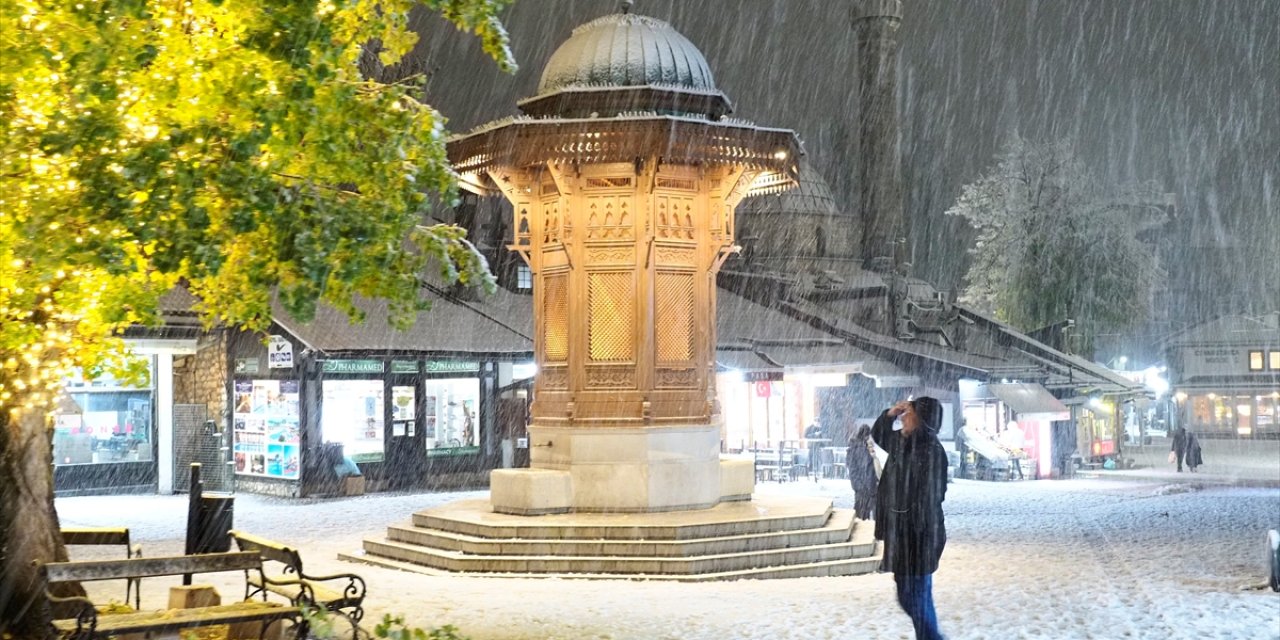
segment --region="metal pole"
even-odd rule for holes
[[[201,463],[190,463],[190,486],[186,537],[184,555],[193,555],[197,549],[198,538],[200,531],[202,487],[200,477]],[[192,574],[183,574],[183,585],[188,586],[192,584]]]

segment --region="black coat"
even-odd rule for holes
[[[875,462],[868,447],[869,441],[856,439],[848,447],[846,453],[846,469],[853,490],[859,494],[870,494],[876,490],[878,479],[876,475],[874,466]]]
[[[885,411],[876,421],[872,430],[873,440],[889,454],[879,482],[876,510],[875,537],[883,542],[883,557],[880,570],[901,575],[926,575],[936,572],[946,541],[945,522],[942,506],[947,486],[947,456],[937,437],[938,424],[926,425],[907,438],[892,429],[894,419]]]
[[[1186,459],[1185,461],[1187,465],[1193,468],[1203,464],[1202,450],[1199,442],[1194,434],[1188,433],[1186,437],[1185,453]]]

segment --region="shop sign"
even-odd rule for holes
[[[460,446],[458,447],[442,447],[427,449],[427,458],[440,457],[447,457],[478,454],[481,448],[477,446]]]
[[[288,369],[293,367],[293,353],[292,344],[285,336],[269,335],[268,352],[268,368],[273,369],[284,368]]]
[[[750,371],[742,372],[742,379],[746,382],[765,382],[780,381],[784,380],[784,372],[781,370],[768,370],[764,371]]]
[[[391,373],[418,373],[418,366],[416,361],[391,361]]]
[[[322,372],[327,373],[382,373],[384,370],[384,363],[380,360],[327,360],[322,362]]]
[[[480,370],[479,362],[455,361],[451,360],[441,361],[430,360],[426,362],[426,373],[476,372]]]
[[[240,374],[249,374],[258,373],[260,369],[260,362],[258,358],[237,358],[235,362],[235,373]]]

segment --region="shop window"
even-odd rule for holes
[[[117,380],[106,374],[95,379],[72,378],[66,382],[64,398],[60,402],[54,414],[53,452],[55,465],[64,465],[148,461],[152,459],[153,395],[149,385],[152,361],[148,358],[142,363],[147,372],[147,380],[133,383]]]
[[[478,412],[480,391],[479,378],[456,378],[452,379],[428,379],[424,381],[424,406],[423,427],[427,449],[449,449],[467,451],[479,447],[479,417]]]
[[[1235,418],[1235,430],[1237,434],[1245,436],[1252,435],[1253,429],[1253,398],[1249,396],[1237,396],[1233,399]]]
[[[1252,371],[1260,371],[1264,369],[1264,352],[1260,350],[1253,350],[1249,352],[1249,369]]]
[[[1267,395],[1259,395],[1255,397],[1256,407],[1256,418],[1255,422],[1257,430],[1261,433],[1277,433],[1277,418],[1280,414],[1280,392]]]
[[[321,411],[321,428],[324,441],[330,443],[341,443],[344,448],[344,454],[356,462],[368,462],[381,461],[384,457],[384,384],[381,379],[365,380],[323,380],[323,401]]]
[[[236,474],[295,479],[299,478],[300,443],[299,430],[299,382],[295,380],[236,380],[233,419],[233,458]]]

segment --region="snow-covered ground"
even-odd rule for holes
[[[1265,532],[1280,527],[1280,489],[1221,486],[1181,477],[1178,483],[1129,478],[999,483],[959,481],[951,485],[946,506],[950,541],[935,579],[935,596],[943,629],[951,639],[1280,639],[1280,593],[1241,588],[1266,582]],[[485,496],[485,491],[431,494],[382,494],[331,500],[283,500],[238,493],[235,505],[235,527],[300,546],[311,571],[355,571],[369,582],[368,623],[387,613],[403,614],[415,626],[454,625],[475,640],[558,639],[725,639],[912,638],[908,620],[896,607],[891,575],[692,584],[658,582],[509,579],[421,575],[337,561],[336,553],[358,549],[363,536],[377,536],[387,524],[406,522],[413,511],[452,500]],[[126,525],[150,556],[182,552],[186,496],[107,496],[57,499],[63,525]],[[761,484],[759,493],[826,495],[845,508],[852,503],[845,481]],[[166,583],[154,578],[143,584],[144,606],[164,607]],[[218,585],[224,599],[239,597],[234,575],[204,581]],[[123,598],[123,588],[111,585],[107,597]],[[95,552],[77,548],[75,557],[92,557]]]

